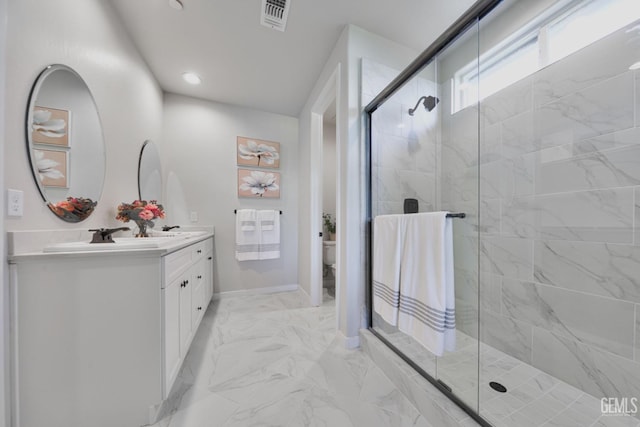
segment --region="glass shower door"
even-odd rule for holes
[[[473,410],[478,412],[479,350],[479,231],[480,209],[479,198],[480,186],[479,175],[481,152],[478,129],[479,117],[478,103],[468,102],[479,89],[477,79],[463,79],[455,72],[462,66],[471,72],[478,69],[478,23],[476,22],[436,56],[439,71],[438,82],[441,97],[440,114],[441,125],[439,151],[439,210],[465,214],[465,218],[452,218],[453,235],[456,326],[456,346],[454,351],[446,352],[436,359],[436,378],[450,388],[453,394]],[[463,91],[455,92],[454,87],[463,87]]]
[[[439,106],[434,106],[431,112],[423,106],[424,98],[416,105],[423,96],[431,96],[435,105],[439,91],[435,80],[436,64],[432,63],[391,97],[371,115],[371,134],[372,216],[374,223],[381,221],[385,216],[403,214],[405,201],[421,212],[435,211],[438,206],[438,176]],[[398,329],[398,312],[390,315],[375,303],[385,301],[393,305],[399,305],[399,281],[391,283],[380,279],[374,286],[373,293],[381,298],[374,298],[372,325],[375,331],[401,352],[405,354],[427,373],[435,377],[436,357],[411,337]],[[401,71],[385,65],[366,60],[363,64],[363,74],[387,81],[392,79]],[[373,243],[373,247],[386,245],[379,233]],[[397,257],[392,262],[399,263],[401,258]],[[399,280],[399,270],[395,278]]]
[[[393,347],[433,380],[452,393],[474,411],[478,411],[478,259],[479,165],[478,110],[476,104],[459,109],[460,100],[454,98],[452,88],[458,77],[453,73],[461,64],[469,68],[477,64],[477,24],[467,29],[371,114],[371,210],[373,224],[373,244],[372,329]],[[445,351],[427,348],[419,337],[398,327],[397,319],[384,308],[397,303],[401,286],[376,283],[376,275],[380,272],[375,253],[381,243],[383,231],[375,231],[377,222],[390,215],[399,215],[416,205],[419,212],[447,211],[465,216],[447,219],[453,231],[453,272],[455,287],[455,348]],[[366,93],[376,82],[393,79],[400,71],[386,65],[363,59],[363,99],[376,93]],[[425,312],[423,323],[442,329],[437,314]],[[477,81],[465,82],[469,94],[477,90]]]

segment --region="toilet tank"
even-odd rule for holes
[[[336,261],[336,241],[323,241],[323,263],[326,265],[333,265]]]

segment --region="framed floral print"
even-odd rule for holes
[[[54,145],[62,147],[69,147],[69,111],[47,107],[35,106],[32,115],[32,142],[39,144],[45,144]]]
[[[250,138],[237,136],[237,166],[243,166],[278,169],[280,165],[280,144],[277,142],[273,142]]]
[[[261,198],[280,198],[280,173],[251,169],[246,169],[238,168],[238,197]]]
[[[34,149],[37,170],[39,179],[43,186],[48,187],[53,187],[68,188],[68,152],[66,151],[39,149]]]

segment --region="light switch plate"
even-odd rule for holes
[[[19,190],[9,189],[7,191],[7,216],[20,217],[23,215],[23,202],[24,198],[23,195],[23,191]]]

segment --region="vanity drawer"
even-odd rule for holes
[[[207,240],[199,242],[191,246],[192,250],[192,262],[196,262],[203,258],[205,255],[213,250],[213,244],[212,239],[207,239]]]
[[[196,263],[212,252],[213,248],[213,239],[210,238],[203,241],[199,242],[167,255],[164,258],[164,275],[165,279],[164,283],[169,283],[173,281],[189,268]]]
[[[192,265],[192,247],[188,247],[173,253],[169,254],[164,257],[164,275],[165,279],[163,282],[163,289],[165,284],[173,282],[178,277],[187,269]]]

